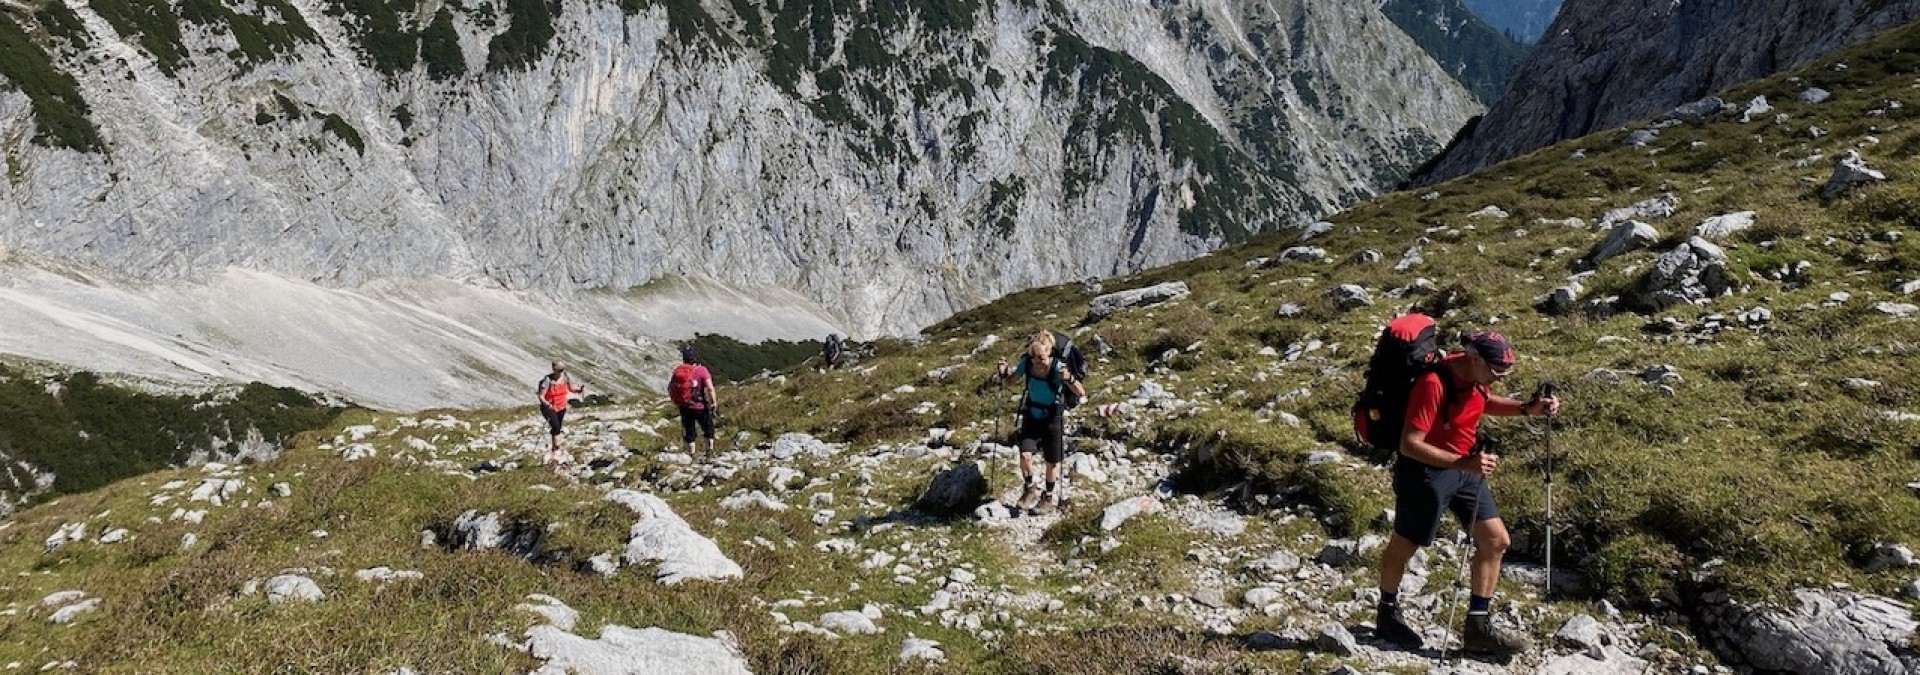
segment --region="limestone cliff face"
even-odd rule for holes
[[[57,0],[34,7],[1,6],[0,137],[7,170],[0,187],[0,245],[145,280],[198,279],[232,266],[347,287],[387,278],[438,277],[491,288],[565,293],[630,287],[681,275],[739,287],[796,289],[857,335],[906,331],[1015,289],[1184,260],[1247,234],[1304,221],[1386,187],[1428,156],[1477,110],[1472,99],[1369,3],[1239,0],[1147,5],[1117,0],[874,3],[795,0],[767,3],[500,0],[448,5],[377,0]]]
[[[1518,68],[1507,95],[1420,180],[1429,183],[1456,177],[1557,142],[1661,112],[1734,84],[1795,66],[1891,27],[1920,18],[1920,3],[1913,0],[1630,0],[1568,0],[1548,32]]]

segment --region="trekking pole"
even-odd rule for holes
[[[1004,392],[1005,378],[999,376],[998,370],[996,370],[996,379],[994,423],[994,433],[992,441],[988,444],[986,461],[989,473],[988,478],[989,486],[991,486],[992,480],[991,468],[992,464],[991,460],[994,453],[992,445],[1000,443],[1001,437],[1002,408],[1005,400]]]
[[[1456,632],[1455,620],[1460,602],[1460,595],[1468,588],[1470,576],[1468,563],[1471,558],[1470,539],[1467,529],[1464,527],[1456,539],[1458,549],[1456,553],[1460,559],[1457,578],[1455,582],[1456,588],[1453,601],[1448,603],[1447,627],[1448,639],[1443,640],[1439,660],[1443,664],[1448,662],[1448,651],[1452,641],[1452,636],[1458,636],[1462,643],[1462,647],[1464,651],[1464,635]]]
[[[1546,454],[1544,476],[1544,486],[1546,510],[1545,543],[1545,579],[1543,583],[1543,598],[1550,603],[1553,589],[1553,535],[1554,523],[1553,498],[1553,451],[1552,447],[1553,429],[1553,417],[1549,414],[1546,419],[1545,446]],[[1552,380],[1546,380],[1540,384],[1533,397],[1535,401],[1554,396],[1555,385]]]

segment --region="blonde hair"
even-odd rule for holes
[[[1042,358],[1049,356],[1055,344],[1054,338],[1051,331],[1043,330],[1036,333],[1032,338],[1028,347],[1028,355],[1032,360],[1037,361]]]

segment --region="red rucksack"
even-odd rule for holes
[[[1417,313],[1410,313],[1395,319],[1386,326],[1370,359],[1364,386],[1353,408],[1355,432],[1361,442],[1379,449],[1398,452],[1412,388],[1424,373],[1436,371],[1442,355],[1436,339],[1437,325],[1431,317]]]
[[[674,368],[668,386],[668,392],[671,402],[680,407],[688,407],[695,404],[704,403],[705,393],[701,383],[695,376],[697,365],[684,363]]]

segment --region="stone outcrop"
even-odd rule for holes
[[[1910,642],[1917,626],[1907,605],[1891,599],[1846,591],[1797,589],[1789,606],[1751,606],[1728,600],[1709,604],[1700,611],[1713,643],[1722,654],[1759,671],[1833,675],[1878,675],[1920,672],[1920,654],[1916,654]]]
[[[741,578],[743,569],[724,554],[712,540],[697,533],[659,497],[626,489],[618,489],[607,493],[606,500],[626,506],[640,518],[630,528],[628,542],[621,561],[628,565],[659,563],[653,575],[660,583],[674,585],[690,579],[715,581]]]

